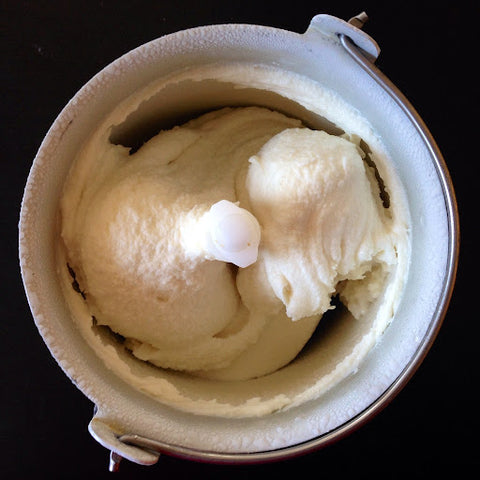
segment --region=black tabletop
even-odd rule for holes
[[[49,353],[32,320],[21,281],[17,257],[17,227],[20,204],[30,165],[45,133],[64,105],[96,72],[127,51],[164,34],[199,25],[225,23],[254,23],[303,32],[316,13],[328,13],[347,20],[365,9],[370,18],[364,30],[376,39],[383,51],[376,64],[399,87],[420,113],[442,150],[456,189],[461,221],[462,245],[456,288],[440,333],[421,367],[395,400],[369,423],[341,441],[320,451],[279,463],[243,466],[201,464],[163,456],[156,466],[144,467],[124,461],[116,475],[121,478],[259,478],[269,475],[310,475],[327,478],[357,475],[361,478],[418,478],[451,471],[461,474],[479,466],[475,433],[479,426],[476,395],[478,379],[477,314],[474,295],[476,260],[473,249],[474,192],[475,169],[478,160],[478,81],[473,71],[479,55],[476,22],[480,15],[477,1],[437,2],[308,1],[290,2],[247,0],[239,2],[174,0],[33,1],[0,0],[1,98],[0,142],[1,180],[1,224],[0,385],[0,470],[3,478],[101,478],[108,475],[108,452],[86,432],[94,408],[90,401],[68,380]]]

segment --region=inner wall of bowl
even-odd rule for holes
[[[210,111],[225,107],[236,107],[259,106],[278,111],[290,117],[300,119],[309,128],[326,130],[329,134],[340,135],[344,132],[327,119],[308,110],[299,104],[274,92],[252,88],[240,88],[232,83],[223,82],[209,79],[201,81],[187,80],[168,85],[157,93],[140,104],[139,108],[129,115],[124,122],[112,128],[110,139],[112,143],[130,147],[135,150],[161,130],[167,130],[179,125]]]
[[[236,26],[235,34],[227,27],[216,27],[196,33],[183,33],[154,41],[125,56],[96,77],[74,99],[60,116],[45,140],[33,167],[25,193],[21,223],[21,259],[23,275],[33,314],[41,333],[50,349],[68,375],[91,400],[98,404],[101,414],[126,431],[188,447],[218,451],[254,451],[281,448],[322,435],[352,418],[382,394],[401,373],[423,341],[442,293],[449,233],[443,191],[429,153],[415,130],[392,100],[345,56],[340,46],[324,40],[317,31],[304,36],[258,27]],[[56,275],[55,255],[51,248],[55,235],[58,200],[70,161],[84,140],[106,112],[131,93],[161,75],[178,68],[221,60],[250,60],[272,64],[306,75],[333,89],[368,118],[389,149],[397,171],[405,186],[412,215],[412,265],[404,298],[394,321],[357,373],[315,402],[310,402],[299,408],[262,418],[236,421],[193,416],[166,408],[131,388],[106,369],[83,340],[70,318],[71,313],[63,301]],[[357,401],[359,392],[370,391],[370,397],[362,403]],[[124,142],[123,132],[119,129],[112,138]]]
[[[360,322],[354,322],[348,313],[340,310],[330,319],[320,324],[320,332],[305,351],[293,362],[281,371],[260,380],[235,384],[198,379],[193,380],[189,375],[162,370],[135,359],[118,344],[115,338],[102,328],[94,328],[93,333],[97,338],[92,345],[95,350],[106,348],[115,349],[124,365],[119,367],[151,384],[161,378],[166,380],[188,398],[215,403],[237,405],[255,397],[272,398],[283,393],[297,394],[313,383],[315,379],[327,374],[343,359],[347,356],[358,341],[369,329],[375,314],[374,310]],[[334,134],[342,134],[341,130],[325,118],[314,114],[299,104],[277,94],[253,88],[237,88],[232,84],[213,80],[187,81],[172,84],[142,102],[123,122],[112,129],[110,141],[135,148],[162,129],[170,128],[208,111],[226,106],[258,105],[274,109],[301,120],[311,128],[324,129]],[[408,362],[413,346],[405,331],[400,329],[391,344],[387,359],[382,352],[380,372],[378,358],[369,366],[368,362],[361,367],[368,372],[367,376],[356,375],[348,379],[322,399],[321,405],[311,409],[312,402],[296,411],[294,419],[303,418],[302,436],[300,441],[308,439],[312,429],[316,435],[328,431],[353,417],[387,389],[397,369],[401,369]],[[74,293],[79,307],[74,315],[92,329],[88,311],[80,312],[84,305],[78,294]],[[274,445],[278,447],[290,444],[280,442],[291,442],[292,430],[275,438]],[[255,431],[264,420],[248,419],[243,422]],[[273,417],[273,423],[283,424],[282,413]],[[223,420],[205,420],[205,428],[210,421],[214,424]],[[300,411],[309,411],[308,415],[298,417]],[[194,448],[205,448],[205,444],[196,443]],[[116,370],[118,374],[128,382],[128,377],[123,377],[123,372]],[[416,339],[417,343],[423,338],[419,333]],[[238,446],[232,446],[232,450],[237,451]],[[150,391],[146,383],[145,392]],[[182,437],[182,441],[192,441]]]
[[[326,314],[309,344],[293,362],[279,371],[259,379],[241,382],[226,382],[197,378],[185,373],[160,369],[135,358],[119,343],[117,338],[106,328],[93,326],[86,304],[81,297],[71,286],[71,277],[67,274],[66,261],[61,255],[59,269],[63,269],[63,277],[66,288],[66,294],[74,311],[75,319],[97,353],[108,363],[112,356],[103,356],[102,351],[106,349],[115,350],[119,360],[109,363],[109,367],[127,381],[132,380],[136,386],[151,395],[162,388],[161,380],[166,380],[185,398],[180,408],[189,411],[188,401],[217,402],[218,406],[214,415],[237,416],[247,416],[248,404],[261,397],[263,402],[278,398],[278,405],[282,406],[285,398],[290,398],[300,394],[310,387],[320,378],[332,373],[337,365],[350,355],[363,336],[370,331],[375,318],[377,303],[361,320],[355,321],[346,309],[340,307]],[[254,88],[239,88],[233,84],[216,80],[208,79],[200,81],[187,80],[170,84],[145,100],[121,123],[112,128],[110,142],[137,149],[147,140],[162,130],[171,128],[206,112],[224,107],[257,106],[269,108],[299,119],[309,127],[340,135],[343,131],[327,119],[308,110],[301,105],[276,93]],[[169,395],[159,394],[158,399],[167,403]],[[137,380],[148,377],[148,385]],[[272,407],[265,405],[265,413]],[[213,410],[207,405],[204,411]],[[182,402],[177,398],[173,404]]]

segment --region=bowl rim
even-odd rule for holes
[[[123,437],[123,441],[159,452],[192,460],[212,463],[259,463],[279,460],[308,453],[337,441],[364,424],[386,407],[406,384],[418,369],[437,336],[446,314],[454,287],[458,263],[460,240],[460,232],[458,210],[453,184],[444,159],[435,141],[418,113],[403,95],[374,64],[367,59],[355,46],[350,45],[347,37],[340,37],[340,41],[346,50],[362,68],[394,98],[408,116],[428,148],[442,188],[448,220],[448,249],[445,274],[441,291],[441,295],[429,324],[428,329],[409,362],[395,380],[382,395],[356,416],[331,431],[304,442],[283,448],[250,453],[227,453],[203,451],[147,439],[135,435],[135,439]],[[21,237],[24,216],[22,200],[19,247],[21,251],[24,244]],[[50,129],[40,147],[40,151],[49,139]],[[197,27],[188,30],[202,28],[214,28],[219,26]],[[23,265],[21,254],[19,264]],[[59,116],[63,114],[68,104]]]

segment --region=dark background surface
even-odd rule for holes
[[[1,201],[0,366],[0,475],[4,478],[101,478],[108,476],[122,478],[261,478],[283,474],[327,478],[355,475],[361,478],[432,478],[436,474],[456,472],[461,478],[478,469],[478,404],[476,388],[478,381],[478,310],[472,305],[478,256],[474,254],[472,238],[478,200],[473,201],[478,160],[478,76],[471,67],[478,59],[476,26],[480,13],[477,2],[437,2],[306,1],[288,2],[258,1],[227,2],[219,1],[28,1],[0,0],[1,85],[0,120]],[[424,119],[443,152],[456,189],[462,229],[462,246],[456,287],[445,321],[432,349],[414,377],[390,405],[364,427],[338,443],[311,454],[275,464],[247,466],[204,465],[163,456],[155,467],[143,467],[124,461],[118,474],[107,473],[108,452],[93,440],[86,428],[92,414],[92,404],[67,379],[50,355],[34,325],[22,288],[17,257],[17,223],[23,189],[32,161],[44,135],[64,105],[95,73],[125,52],[159,36],[193,26],[216,23],[255,23],[304,32],[315,13],[328,13],[347,20],[364,9],[371,18],[364,30],[376,39],[383,51],[376,64],[407,96]]]

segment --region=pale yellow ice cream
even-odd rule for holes
[[[165,369],[186,372],[203,380],[247,380],[272,373],[294,360],[313,334],[324,313],[332,308],[332,297],[336,295],[358,320],[384,295],[389,315],[376,326],[375,339],[388,323],[400,296],[402,283],[395,276],[398,265],[398,252],[408,251],[408,224],[382,201],[378,179],[357,133],[346,128],[353,119],[347,116],[342,137],[306,127],[301,121],[265,107],[220,108],[172,129],[162,131],[134,153],[110,141],[111,128],[100,129],[86,145],[69,177],[61,206],[61,234],[70,271],[95,326],[105,325],[125,339],[122,346],[138,358]],[[245,210],[259,225],[259,244],[252,261],[240,268],[213,255],[206,239],[208,216],[212,205],[225,200]],[[162,393],[160,384],[157,397],[173,405],[178,393]],[[397,284],[390,294],[384,294],[391,283]],[[402,276],[406,267],[402,258]]]

